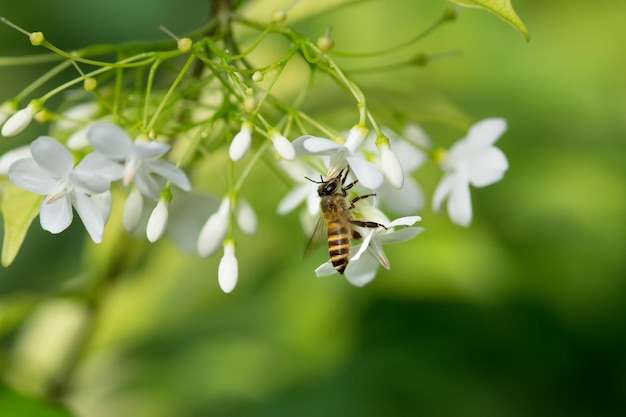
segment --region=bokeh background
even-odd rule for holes
[[[337,276],[316,279],[312,269],[324,259],[323,250],[303,261],[301,251],[307,239],[299,230],[298,215],[278,216],[274,208],[288,189],[261,165],[243,191],[260,216],[260,229],[257,237],[238,236],[240,279],[236,292],[225,296],[217,286],[217,257],[205,260],[183,253],[166,239],[148,248],[141,238],[111,236],[100,246],[91,245],[79,224],[56,237],[33,227],[15,264],[0,271],[0,369],[5,387],[36,398],[63,364],[70,338],[80,329],[90,270],[109,261],[116,250],[127,252],[128,264],[110,265],[122,271],[101,300],[101,313],[91,325],[88,347],[78,364],[68,396],[71,410],[85,416],[436,416],[618,416],[626,411],[626,175],[626,57],[624,53],[626,2],[611,0],[597,4],[559,0],[537,3],[520,0],[513,4],[533,36],[528,44],[509,26],[487,13],[469,9],[415,46],[383,58],[338,60],[348,69],[391,64],[418,53],[453,53],[424,67],[400,66],[383,71],[353,74],[378,111],[401,110],[423,126],[437,144],[447,145],[464,135],[456,121],[506,117],[510,128],[497,144],[509,157],[510,169],[501,183],[473,192],[475,219],[470,229],[461,228],[427,208],[422,214],[425,232],[409,243],[388,248],[392,270],[381,271],[374,282],[359,290]],[[155,27],[161,22],[178,34],[201,25],[208,12],[207,0],[150,0],[93,2],[35,0],[3,4],[1,13],[29,30],[42,30],[52,42],[69,50],[90,44],[164,38]],[[299,1],[290,13],[298,30],[315,38],[332,26],[337,51],[372,51],[396,44],[428,27],[448,5],[445,1],[366,1],[296,20],[301,14],[334,2]],[[0,68],[0,101],[10,97],[42,72],[42,67]],[[23,34],[0,26],[0,56],[34,53]],[[308,104],[309,112],[330,118],[334,91],[321,84],[318,99]],[[45,126],[32,126],[17,138],[1,139],[0,152],[45,133]],[[430,199],[441,173],[431,164],[417,174]],[[256,17],[262,19],[285,2],[251,1]],[[17,415],[5,396],[0,395],[2,415]]]

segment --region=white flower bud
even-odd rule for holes
[[[11,116],[7,120],[2,127],[1,134],[6,137],[14,136],[20,133],[31,123],[33,118],[37,111],[34,105],[30,104],[28,106],[16,112]]]
[[[228,216],[230,208],[230,197],[227,196],[223,199],[218,211],[214,213],[210,216],[200,232],[198,239],[198,254],[202,257],[209,257],[215,253],[226,236],[228,229]]]
[[[252,207],[247,201],[243,199],[239,199],[237,203],[235,214],[237,223],[243,232],[249,235],[254,235],[257,231],[257,224],[258,224],[256,215]]]
[[[136,229],[139,223],[143,209],[143,197],[141,193],[137,188],[133,187],[125,203],[123,215],[123,225],[125,229],[130,232]]]
[[[242,124],[241,129],[235,136],[229,148],[229,156],[232,161],[237,161],[241,159],[246,155],[250,148],[251,144],[252,125],[249,122]]]
[[[355,152],[362,143],[366,137],[368,133],[368,129],[366,127],[359,125],[355,125],[349,132],[346,142],[344,146],[350,150],[351,152]]]
[[[287,138],[276,131],[271,131],[269,135],[273,143],[274,147],[276,151],[280,156],[282,158],[288,161],[292,161],[295,159],[296,153],[294,148],[291,142]]]
[[[238,277],[238,262],[235,253],[234,241],[229,241],[224,244],[224,254],[220,261],[218,269],[218,282],[221,288],[225,293],[229,293],[233,291],[237,283]]]
[[[147,224],[146,233],[148,240],[153,243],[160,239],[163,235],[165,231],[167,225],[169,213],[168,208],[168,203],[161,197],[153,210],[150,216]]]
[[[0,106],[0,125],[2,125],[11,115],[15,113],[16,109],[10,104],[7,102]]]
[[[402,188],[404,181],[404,176],[402,168],[398,159],[394,152],[390,148],[388,144],[383,144],[380,149],[381,157],[381,169],[383,174],[387,180],[394,188],[398,189]]]

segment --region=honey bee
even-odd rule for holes
[[[322,229],[324,223],[326,224],[328,247],[329,254],[332,265],[339,273],[343,274],[349,262],[351,242],[352,238],[357,239],[361,237],[357,231],[351,229],[351,225],[367,228],[376,228],[380,227],[387,229],[384,225],[376,222],[356,220],[352,216],[350,212],[358,201],[377,194],[368,194],[355,197],[348,202],[348,191],[357,183],[358,179],[345,186],[349,171],[349,166],[341,171],[335,176],[324,181],[320,175],[320,181],[313,180],[307,177],[307,179],[315,183],[320,184],[317,191],[320,198],[320,207],[322,215],[319,220],[314,233],[309,243],[309,248]]]

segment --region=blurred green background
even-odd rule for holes
[[[456,416],[618,416],[626,411],[626,220],[626,56],[624,52],[626,3],[620,0],[593,3],[568,1],[530,2],[519,0],[513,4],[533,36],[529,44],[503,22],[484,12],[468,10],[417,45],[384,59],[339,60],[347,69],[398,62],[414,53],[456,52],[423,68],[407,67],[354,75],[374,106],[400,109],[422,124],[436,142],[447,145],[464,134],[441,120],[439,109],[454,110],[474,121],[489,117],[506,117],[510,128],[497,144],[509,157],[510,169],[501,183],[472,192],[475,220],[469,229],[453,226],[446,216],[422,212],[425,232],[409,243],[388,248],[392,271],[381,271],[374,282],[359,290],[336,276],[316,279],[312,269],[324,259],[323,253],[301,260],[306,235],[293,237],[299,225],[296,213],[280,218],[274,211],[288,187],[267,185],[275,175],[262,166],[243,191],[260,216],[258,237],[238,236],[239,284],[234,293],[224,296],[217,284],[218,256],[205,261],[183,253],[165,239],[150,247],[109,289],[85,355],[81,359],[69,397],[71,408],[83,416]],[[112,237],[99,248],[89,243],[79,223],[57,237],[40,230],[35,223],[15,264],[0,271],[0,370],[6,385],[35,396],[58,368],[68,337],[79,326],[84,307],[78,300],[83,273],[118,249],[137,254],[144,244],[141,239]],[[82,2],[77,0],[35,1],[7,3],[0,13],[30,30],[42,30],[52,42],[69,50],[93,43],[163,38],[155,27],[161,22],[178,34],[201,25],[208,12],[207,1],[185,0]],[[366,1],[294,23],[295,28],[315,38],[332,25],[337,51],[372,51],[394,45],[428,27],[448,4],[444,1]],[[0,68],[0,102],[12,96],[41,72],[42,68]],[[6,27],[0,28],[0,55],[34,53],[24,36]],[[440,175],[434,166],[422,168],[417,176],[430,198]],[[1,139],[0,152],[45,132],[44,126],[33,126],[17,138]],[[265,21],[282,2],[254,2],[257,18]],[[301,0],[289,16],[316,4],[330,3]]]

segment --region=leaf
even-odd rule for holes
[[[511,0],[448,0],[464,7],[483,9],[499,17],[517,29],[524,38],[528,41],[530,40],[530,34],[522,21],[515,12],[511,4]]]
[[[8,388],[0,384],[0,415],[5,416],[18,416],[41,417],[71,417],[74,415],[61,406],[42,400],[29,397]]]
[[[1,263],[5,267],[9,266],[13,261],[17,255],[32,221],[38,215],[43,197],[29,192],[8,182],[3,189],[0,207],[4,220],[4,235],[1,259]]]

